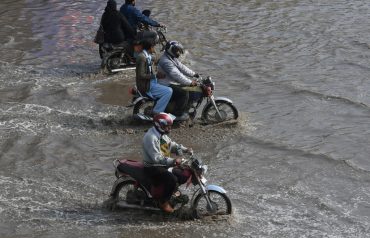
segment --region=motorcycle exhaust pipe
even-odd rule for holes
[[[114,69],[111,70],[111,72],[116,73],[114,72],[119,72],[128,70],[132,70],[136,68],[134,67],[128,67],[128,68]]]

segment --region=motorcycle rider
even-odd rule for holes
[[[148,130],[144,137],[143,142],[144,159],[143,160],[145,173],[150,179],[153,186],[157,186],[164,185],[164,188],[162,196],[159,200],[161,209],[166,212],[171,213],[175,210],[170,204],[169,201],[176,188],[177,179],[175,175],[168,171],[168,167],[172,167],[181,163],[181,159],[175,159],[170,157],[171,153],[176,153],[180,149],[185,152],[192,153],[192,148],[187,148],[171,140],[168,136],[170,132],[173,121],[172,117],[166,113],[159,113],[153,118],[154,126]]]
[[[183,46],[177,41],[170,41],[166,44],[164,53],[159,60],[158,67],[158,71],[164,73],[165,77],[159,80],[158,82],[163,85],[168,86],[172,88],[173,92],[171,100],[175,101],[176,106],[173,114],[177,116],[177,120],[186,119],[190,116],[185,112],[189,97],[189,92],[183,89],[182,86],[196,86],[198,81],[187,78],[190,77],[194,77],[198,78],[199,74],[196,73],[189,68],[182,64],[179,58],[184,52]]]
[[[158,21],[153,20],[146,15],[150,14],[150,13],[143,11],[145,12],[141,12],[135,7],[136,1],[137,0],[125,0],[125,3],[121,6],[120,11],[127,19],[134,31],[137,32],[139,23],[147,24],[148,25],[157,27],[164,26],[157,22]],[[138,39],[144,39],[148,38],[154,40],[158,40],[158,36],[156,32],[150,31],[144,31],[137,35]]]
[[[136,85],[141,94],[147,95],[157,101],[153,110],[153,115],[165,111],[167,105],[172,95],[172,88],[157,83],[157,78],[160,79],[164,77],[163,73],[159,72],[155,74],[153,66],[156,60],[154,47],[155,43],[149,39],[141,41],[142,48],[142,52],[137,55],[136,60]]]
[[[129,51],[130,42],[135,38],[136,33],[131,26],[128,21],[117,9],[117,4],[115,0],[108,0],[106,7],[101,19],[101,24],[104,30],[104,43],[111,43],[117,45],[124,46]]]

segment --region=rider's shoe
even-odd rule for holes
[[[160,203],[160,207],[164,212],[168,213],[172,213],[174,212],[174,208],[172,207],[168,201],[166,202],[165,202],[161,204]]]
[[[176,116],[175,120],[178,121],[184,121],[189,119],[189,114],[188,113],[184,113],[180,116]]]

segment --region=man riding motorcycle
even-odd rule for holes
[[[172,89],[166,86],[162,85],[158,83],[158,79],[162,78],[164,77],[163,73],[159,72],[155,73],[154,67],[153,67],[156,60],[154,47],[155,43],[149,40],[144,40],[141,42],[142,48],[142,52],[137,56],[136,61],[136,84],[137,88],[141,94],[145,94],[150,97],[157,101],[152,111],[153,116],[154,115],[161,112],[164,112],[170,99],[172,95]]]
[[[173,113],[177,118],[179,120],[186,119],[190,116],[184,112],[188,102],[189,96],[189,92],[182,89],[182,86],[196,86],[198,82],[187,77],[199,77],[199,75],[186,66],[180,62],[179,58],[184,52],[184,48],[179,42],[175,41],[169,41],[166,45],[164,53],[159,60],[158,67],[158,71],[164,73],[165,77],[157,81],[160,83],[160,84],[171,87],[173,91],[171,101],[175,101],[176,107],[175,111]]]
[[[183,146],[173,141],[167,136],[170,132],[173,121],[172,117],[168,114],[164,113],[160,113],[153,117],[154,126],[148,130],[144,137],[143,142],[144,159],[143,160],[145,173],[150,179],[153,186],[157,186],[164,185],[162,196],[159,201],[160,208],[165,212],[172,213],[175,209],[170,205],[169,201],[176,188],[177,179],[174,174],[168,171],[168,167],[172,167],[181,163],[181,159],[175,159],[170,157],[171,153],[175,153],[180,149],[185,152],[191,153],[192,149]]]
[[[136,1],[137,0],[125,0],[125,3],[121,6],[120,11],[127,19],[134,31],[137,32],[138,28],[138,25],[141,23],[157,27],[164,26],[153,20],[147,15],[151,14],[147,11],[141,12],[135,7]],[[154,41],[158,41],[158,36],[156,32],[150,31],[146,31],[142,32],[137,33],[137,39],[141,40],[144,39],[150,39]]]

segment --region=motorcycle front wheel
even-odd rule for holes
[[[198,194],[196,198],[194,199],[193,208],[195,211],[196,216],[201,219],[201,218],[209,216],[218,215],[230,215],[232,212],[232,207],[230,199],[228,198],[226,194],[210,190],[212,191],[208,191],[206,195],[202,194]],[[206,197],[208,197],[211,205],[208,204]]]
[[[210,124],[212,124],[226,121],[230,120],[234,120],[238,118],[238,112],[234,105],[228,102],[224,101],[217,101],[215,102],[219,111],[219,114],[213,104],[208,104],[204,109],[202,113],[202,119],[205,123]]]

